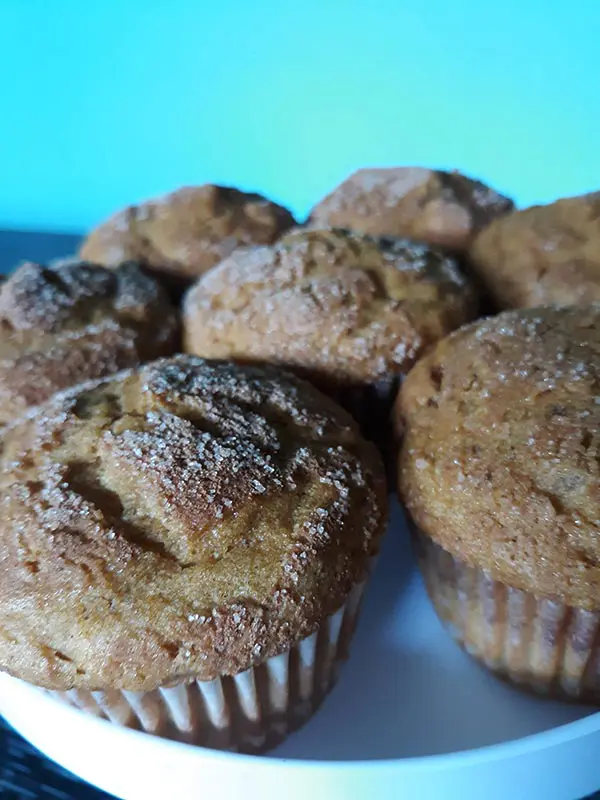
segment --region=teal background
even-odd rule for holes
[[[318,198],[359,165],[427,164],[461,168],[514,195],[522,205],[600,187],[600,5],[599,1],[505,0],[499,4],[464,0],[419,2],[306,0],[302,4],[275,0],[120,0],[0,0],[0,225],[81,231],[121,205],[188,183],[215,181],[265,191],[303,215]]]

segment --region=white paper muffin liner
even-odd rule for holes
[[[168,738],[214,748],[247,752],[260,752],[276,745],[311,716],[335,682],[340,664],[347,658],[349,646],[355,628],[365,582],[354,587],[342,607],[324,621],[316,631],[289,650],[237,675],[220,677],[210,681],[194,681],[144,692],[118,691],[91,691],[76,689],[64,692],[50,691],[52,695],[86,712],[118,724]]]
[[[500,677],[540,694],[595,704],[600,703],[600,611],[591,611],[568,605],[556,599],[538,597],[531,593],[507,585],[492,578],[488,571],[467,566],[428,537],[417,532],[417,543],[419,559],[427,590],[437,613],[455,640],[471,655]]]

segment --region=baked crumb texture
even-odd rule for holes
[[[91,232],[83,244],[80,253],[81,257],[113,267],[127,260],[139,261],[146,269],[157,274],[173,290],[180,290],[232,252],[236,247],[271,244],[296,222],[288,210],[258,194],[247,193],[232,188],[207,184],[196,187],[185,187],[159,198],[128,207],[117,213]]]
[[[243,367],[179,355],[58,396],[3,432],[0,478],[0,668],[43,687],[62,690],[75,688],[143,691],[184,682],[237,673],[289,649],[340,608],[354,587],[362,582],[386,522],[386,484],[378,453],[360,435],[351,417],[304,381],[269,368]]]
[[[326,390],[371,384],[406,373],[426,347],[474,316],[477,306],[472,288],[453,258],[425,246],[396,239],[378,238],[342,230],[310,229],[291,232],[273,246],[239,250],[200,279],[187,295],[184,304],[184,348],[198,355],[279,364],[306,376]]]
[[[417,167],[360,169],[350,176],[314,207],[309,218],[309,225],[327,225],[360,231],[374,235],[405,237],[462,253],[467,249],[474,235],[495,218],[512,210],[513,202],[481,182],[457,173]]]
[[[552,304],[587,304],[600,301],[600,191],[575,197],[563,199],[549,205],[531,207],[494,221],[475,239],[470,254],[470,263],[500,307],[531,307]]]
[[[399,474],[399,491],[418,529],[465,565],[485,571],[489,579],[503,582],[509,587],[590,611],[600,609],[600,307],[550,308],[511,311],[466,327],[440,342],[414,369],[405,382],[396,405],[396,427],[404,435]]]
[[[134,264],[128,263],[113,271],[98,265],[69,259],[47,266],[30,262],[20,265],[0,287],[0,423],[7,423],[33,405],[39,404],[58,391],[83,381],[102,377],[151,359],[172,354],[180,346],[179,317],[171,307],[163,290]]]

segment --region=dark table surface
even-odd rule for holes
[[[0,717],[0,799],[5,800],[109,800],[109,795],[92,788],[47,759],[16,734]],[[23,260],[44,261],[72,254],[78,246],[79,237],[75,235],[0,230],[0,272],[6,272]],[[593,796],[600,800],[600,794]]]
[[[0,799],[5,800],[90,800],[108,800],[110,796],[88,786],[44,757],[4,723],[0,716]],[[79,240],[78,236],[0,230],[0,272],[6,272],[23,260],[46,261],[53,258],[71,254],[76,250]]]
[[[0,229],[0,272],[8,272],[21,261],[28,260],[42,262],[55,258],[69,255],[75,252],[81,239],[77,235],[45,233],[25,231],[4,230]]]

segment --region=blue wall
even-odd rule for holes
[[[527,204],[600,187],[600,3],[596,0],[557,3],[550,0],[503,0],[497,4],[476,0],[423,0],[405,4],[399,0],[305,0],[300,3],[270,0],[0,0],[0,225],[81,230],[121,205],[187,183],[213,181],[261,189],[303,214],[316,199],[358,165],[416,163],[456,166],[482,177]]]

